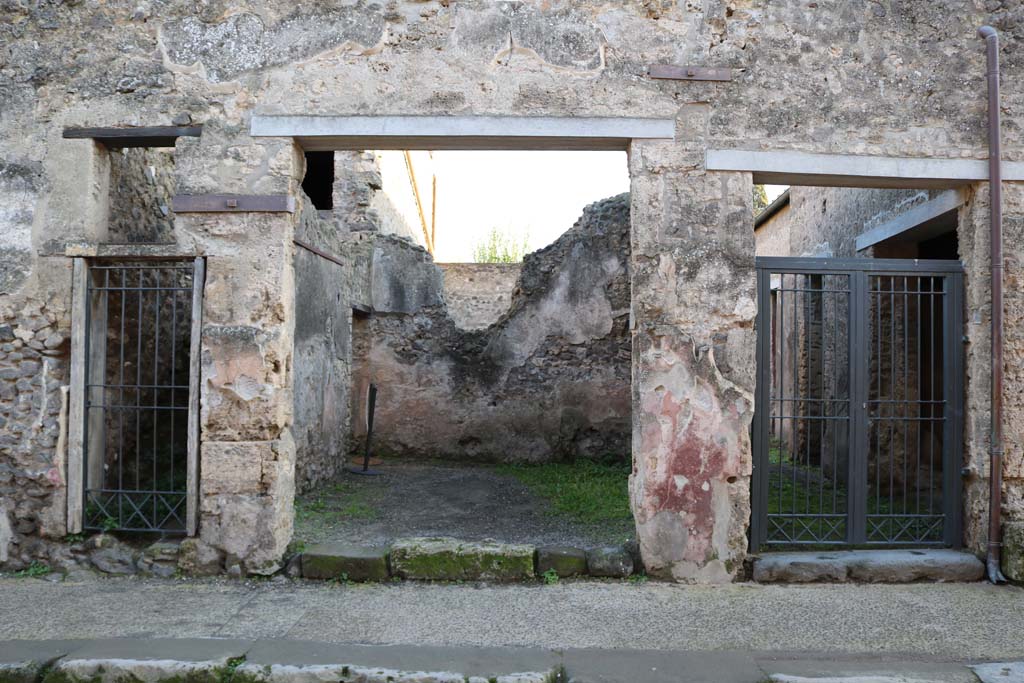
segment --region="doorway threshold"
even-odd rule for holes
[[[943,582],[968,582],[982,580],[984,572],[984,564],[970,552],[948,549],[878,549],[874,550],[844,550],[765,553],[753,559],[753,581],[761,583],[824,583],[849,582],[878,583]]]

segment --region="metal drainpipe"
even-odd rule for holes
[[[987,573],[990,581],[997,584],[1007,582],[1000,569],[1001,552],[1002,463],[1003,459],[1003,289],[1001,136],[999,61],[999,43],[997,31],[990,26],[982,26],[977,33],[986,41],[987,53],[989,172],[990,188],[991,300],[991,414],[989,527],[987,553]]]

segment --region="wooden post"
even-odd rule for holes
[[[83,480],[84,460],[84,430],[85,424],[86,378],[88,283],[89,274],[87,262],[82,258],[74,258],[73,265],[71,339],[71,366],[67,474],[68,533],[81,533],[83,525],[84,484]]]
[[[198,257],[194,260],[191,323],[188,414],[187,429],[187,477],[186,522],[188,536],[196,536],[198,529],[199,473],[200,423],[200,379],[203,295],[205,276],[205,258]]]

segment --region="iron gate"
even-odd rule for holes
[[[198,324],[203,276],[203,260],[160,262],[154,261],[89,263],[85,279],[84,325],[85,333],[84,365],[83,486],[82,525],[88,529],[188,532],[194,534],[197,473]]]
[[[751,549],[769,546],[957,546],[960,542],[959,514],[962,429],[962,267],[959,262],[872,259],[758,258],[757,395],[753,432],[754,468]]]

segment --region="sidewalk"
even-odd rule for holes
[[[354,585],[294,582],[284,579],[266,581],[98,579],[52,583],[39,579],[0,578],[0,640],[45,641],[121,638],[144,639],[147,656],[158,639],[213,638],[238,640],[250,664],[252,649],[309,647],[344,653],[339,644],[363,644],[438,648],[446,656],[482,654],[482,647],[523,654],[547,666],[554,655],[581,680],[672,680],[761,681],[773,674],[819,677],[850,671],[899,671],[900,663],[924,668],[903,680],[973,681],[963,662],[1024,660],[1024,588],[983,584],[839,585],[784,586],[744,584],[710,587],[589,581],[554,585]],[[656,671],[637,672],[648,665],[661,671],[685,668],[690,678],[664,678]],[[409,661],[414,651],[398,649],[393,664]],[[628,678],[593,678],[602,671]],[[702,666],[718,678],[699,678]],[[998,683],[1016,683],[1014,678],[1000,677]],[[932,679],[922,675],[934,667]]]
[[[726,652],[680,652],[584,649],[550,650],[524,648],[351,645],[285,640],[189,639],[111,639],[90,641],[0,641],[0,679],[20,683],[86,681],[93,683],[180,681],[220,683],[304,683],[330,681],[369,683],[765,683],[979,683],[979,676],[966,664],[907,658],[838,656],[825,658],[804,654]],[[1024,666],[1001,664],[979,669],[982,683],[1017,683],[1006,673],[1024,675]]]

